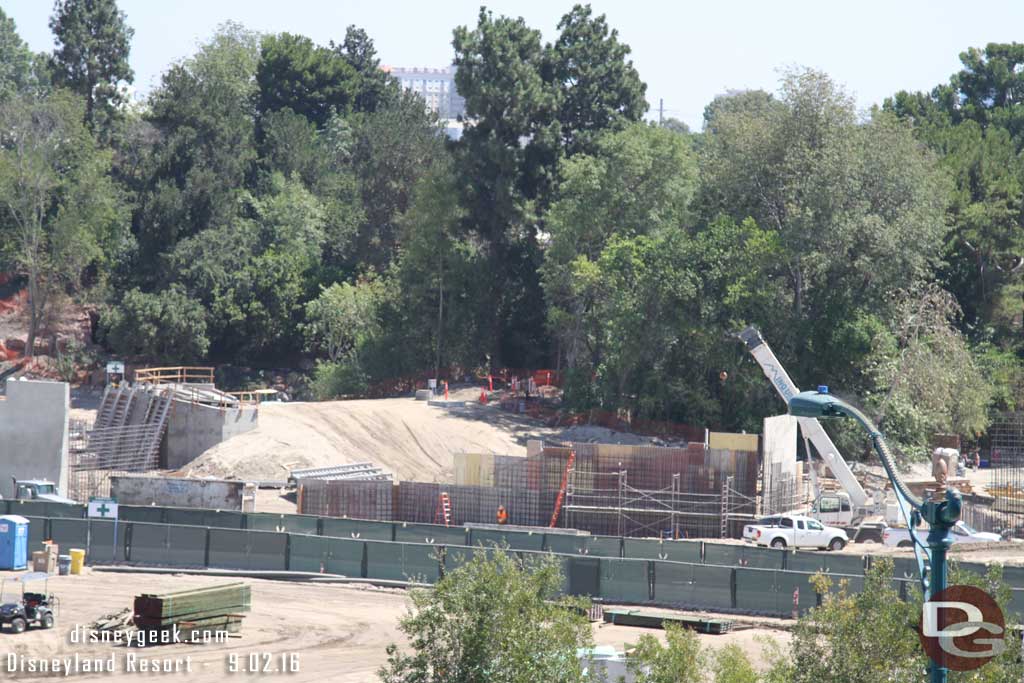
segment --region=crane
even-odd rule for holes
[[[840,497],[832,510],[826,510],[822,504],[824,497],[818,492],[815,477],[815,505],[814,516],[824,522],[846,526],[851,539],[881,541],[881,529],[874,525],[864,526],[863,523],[867,517],[886,515],[887,507],[884,497],[880,494],[873,496],[868,494],[817,419],[813,417],[796,417],[805,442],[810,443],[838,480],[848,498],[848,503]],[[800,392],[757,328],[750,326],[737,335],[760,366],[783,400],[787,403]]]

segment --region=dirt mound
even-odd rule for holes
[[[453,452],[487,452],[512,455],[525,455],[527,438],[552,438],[553,431],[532,420],[501,411],[493,406],[468,405],[456,408],[439,408],[404,398],[310,403],[265,404],[260,408],[259,425],[255,430],[235,437],[210,449],[182,470],[182,474],[250,479],[284,480],[290,469],[370,461],[390,471],[398,480],[444,481],[453,479]]]

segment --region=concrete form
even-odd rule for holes
[[[232,437],[255,429],[258,423],[258,409],[255,405],[223,406],[213,406],[198,402],[190,402],[175,398],[169,418],[162,456],[163,464],[170,469],[180,469],[198,457],[208,449]]]
[[[6,400],[0,401],[0,494],[7,498],[15,496],[11,476],[21,479],[42,478],[54,481],[63,493],[67,488],[68,424],[70,401],[68,384],[63,382],[37,381],[8,379],[6,383]]]
[[[110,492],[120,505],[155,505],[171,507],[200,508],[223,510],[253,511],[255,499],[255,486],[243,481],[149,476],[114,475],[110,477]]]

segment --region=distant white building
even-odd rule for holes
[[[434,112],[442,119],[454,119],[465,113],[465,101],[457,92],[454,79],[456,70],[453,65],[443,69],[425,68],[383,67],[400,82],[403,88],[417,93],[423,98],[428,109]]]

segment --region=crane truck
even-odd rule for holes
[[[883,491],[868,494],[816,418],[796,417],[810,459],[811,445],[837,479],[843,491],[835,492],[820,492],[813,466],[811,474],[815,498],[809,515],[824,524],[844,529],[853,542],[882,542],[884,530],[889,522],[896,524],[899,520],[898,506],[887,504]],[[786,404],[800,392],[758,330],[749,326],[738,335]]]

